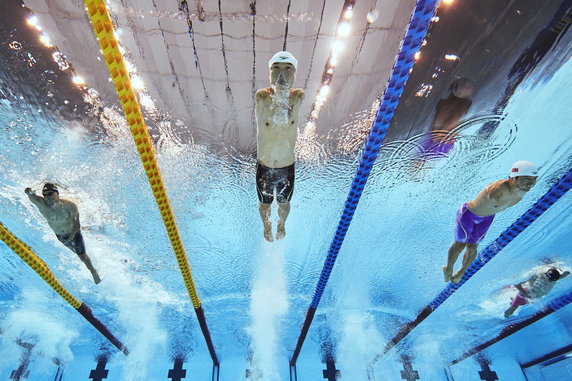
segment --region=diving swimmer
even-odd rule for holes
[[[538,169],[533,163],[526,161],[517,161],[512,166],[508,179],[499,180],[488,185],[479,193],[475,199],[464,204],[458,209],[454,231],[455,240],[448,251],[447,265],[443,267],[444,282],[452,281],[454,284],[459,282],[467,269],[476,257],[478,244],[485,236],[496,214],[518,203],[524,196],[536,184]],[[453,267],[459,255],[466,248],[460,269],[453,275]]]
[[[86,266],[91,273],[96,284],[100,283],[101,279],[92,264],[90,259],[86,253],[83,237],[80,229],[79,214],[76,204],[68,200],[60,199],[58,189],[53,183],[45,183],[42,190],[43,197],[36,195],[34,191],[30,188],[26,188],[25,192],[28,196],[31,202],[38,208],[40,212],[46,219],[59,241],[75,253]]]
[[[268,242],[273,242],[272,225],[270,221],[271,209],[275,190],[278,207],[279,220],[277,224],[276,239],[282,239],[285,235],[285,223],[290,210],[290,201],[293,193],[295,176],[294,164],[295,160],[294,152],[297,135],[297,129],[300,107],[305,95],[303,89],[292,89],[297,68],[297,60],[290,52],[282,51],[275,54],[269,61],[270,81],[271,87],[258,90],[255,96],[257,132],[257,153],[256,184],[259,203],[259,210],[264,229],[264,237]]]
[[[543,273],[532,275],[528,280],[514,285],[518,292],[516,296],[512,299],[510,307],[504,312],[504,317],[507,318],[513,314],[520,306],[528,304],[530,299],[539,299],[548,294],[552,289],[558,280],[562,279],[570,275],[570,271],[559,272],[557,268],[552,267]]]

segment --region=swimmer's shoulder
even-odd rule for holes
[[[490,198],[499,198],[503,195],[510,190],[507,178],[502,180],[498,180],[487,185],[483,190],[481,194],[483,194]]]
[[[487,185],[487,188],[492,191],[498,190],[500,189],[505,190],[510,188],[509,185],[509,179],[502,179],[493,182]]]
[[[73,214],[78,213],[78,209],[77,205],[73,202],[69,200],[65,199],[60,199],[60,201],[64,208],[68,211]]]

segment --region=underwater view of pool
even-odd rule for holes
[[[555,381],[572,379],[572,277],[565,277],[572,269],[572,156],[572,65],[571,0],[545,5],[507,1],[439,1],[416,60],[395,111],[391,110],[379,152],[350,218],[352,182],[360,179],[369,130],[392,88],[387,82],[416,5],[436,7],[432,1],[304,1],[168,2],[135,0],[107,2],[115,28],[122,30],[125,61],[134,62],[147,88],[137,93],[168,202],[158,204],[159,185],[149,182],[139,145],[118,99],[82,2],[4,0],[8,12],[1,16],[0,71],[0,330],[0,379],[5,380],[194,380],[342,380]],[[254,92],[268,85],[267,60],[278,50],[292,51],[299,61],[295,86],[304,89],[295,153],[295,182],[284,239],[265,240],[256,187],[257,156]],[[489,183],[510,178],[515,161],[530,161],[538,168],[536,183],[518,203],[497,214],[478,247],[475,261],[459,287],[442,279],[459,207],[475,198]],[[102,280],[97,284],[83,261],[62,244],[25,189],[41,196],[46,182],[56,184],[60,198],[77,204],[86,252]],[[543,295],[531,296],[505,317],[519,290],[514,286],[531,278],[544,280],[552,267],[561,275]],[[349,9],[353,31],[334,71],[329,46]],[[439,116],[451,119],[445,148],[426,145]],[[168,204],[176,228],[165,227],[165,215],[159,210]],[[274,202],[270,219],[275,233],[279,212]],[[169,236],[175,229],[181,245],[174,249]],[[156,46],[166,46],[171,64],[161,61],[165,53]],[[37,42],[44,34],[52,39],[50,44]]]

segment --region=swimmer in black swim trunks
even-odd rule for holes
[[[46,219],[49,225],[53,230],[58,240],[75,253],[86,266],[91,273],[96,284],[98,284],[101,280],[90,259],[86,253],[83,237],[80,230],[79,215],[77,207],[73,202],[59,198],[59,192],[56,186],[50,183],[46,183],[43,188],[43,197],[37,196],[31,188],[26,188],[25,191],[32,203],[38,207],[39,211]]]
[[[264,228],[264,238],[268,241],[273,241],[272,226],[270,221],[271,209],[275,191],[278,204],[278,210],[279,220],[277,226],[276,239],[282,239],[285,235],[285,222],[290,210],[290,200],[292,196],[294,185],[294,155],[300,106],[305,95],[303,89],[292,89],[298,62],[291,53],[282,51],[277,53],[270,59],[269,66],[271,87],[258,90],[255,95],[257,131],[257,159],[256,182],[259,201],[259,210]]]

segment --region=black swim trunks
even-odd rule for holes
[[[266,204],[272,203],[274,198],[274,191],[276,188],[276,198],[279,203],[285,203],[290,201],[293,193],[295,173],[294,164],[281,168],[270,168],[265,166],[258,162],[256,172],[256,182],[259,201]]]
[[[78,230],[74,236],[70,238],[70,235],[56,235],[59,241],[76,253],[78,255],[82,255],[86,253],[84,240],[80,230]]]

